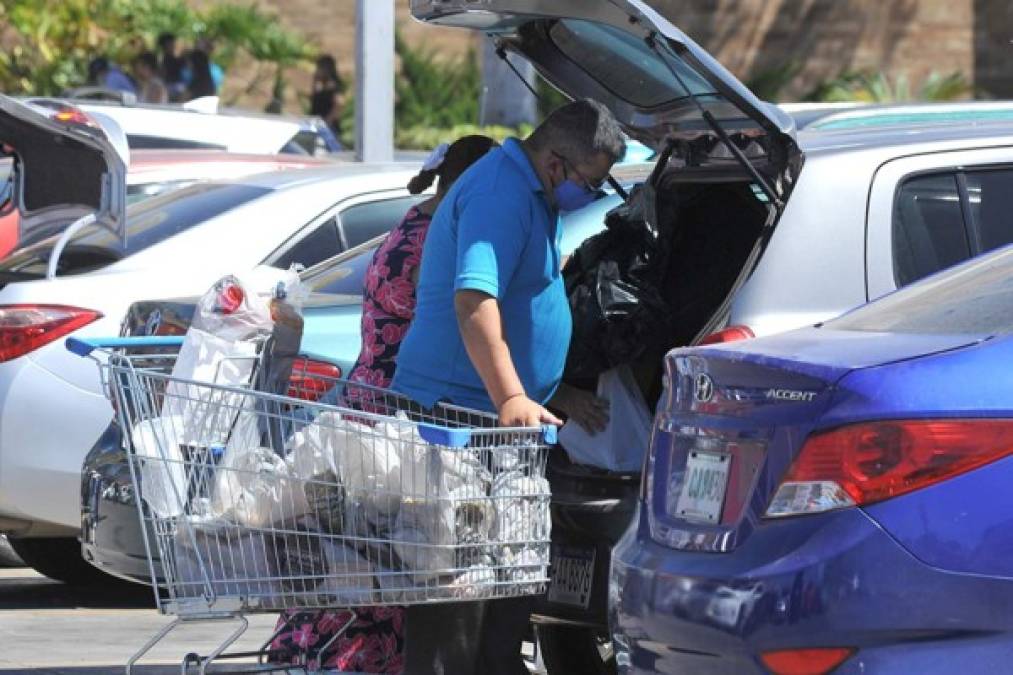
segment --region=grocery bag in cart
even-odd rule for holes
[[[291,346],[271,349],[266,338],[239,382],[216,382],[232,354],[220,359],[211,382],[179,377],[175,369],[152,367],[129,349],[129,338],[93,343],[70,339],[67,348],[96,360],[116,402],[117,420],[125,437],[153,578],[160,611],[178,618],[131,658],[131,665],[181,621],[212,620],[242,621],[246,613],[353,608],[373,605],[412,604],[513,597],[545,592],[549,559],[549,489],[544,474],[548,449],[555,441],[555,428],[500,428],[494,415],[446,405],[425,409],[397,393],[314,374],[313,395],[285,389],[286,364],[270,360],[291,358]],[[152,454],[146,444],[208,447],[204,461],[184,461],[181,475],[171,473],[182,455]],[[152,499],[151,475],[170,476],[161,501]],[[219,658],[238,631],[207,657],[194,657],[202,667]],[[312,662],[328,645],[307,646],[306,662]],[[265,658],[273,635],[255,655]]]

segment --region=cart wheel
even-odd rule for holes
[[[190,667],[193,666],[198,668],[201,666],[203,659],[198,653],[190,652],[183,657],[181,667],[181,671],[183,675],[189,672]]]

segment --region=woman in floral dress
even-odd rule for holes
[[[412,207],[374,254],[365,276],[361,326],[362,348],[348,380],[386,388],[392,381],[399,348],[414,315],[417,283],[423,245],[430,223],[438,205],[458,177],[497,144],[487,136],[464,136],[452,144],[439,146],[425,162],[421,171],[407,184],[410,194],[422,194],[439,178],[435,195]],[[323,663],[308,666],[345,671],[396,675],[404,672],[404,636],[405,608],[398,606],[357,608],[354,623],[335,641],[323,656]],[[348,612],[302,612],[295,610],[280,618],[277,629],[282,631],[272,643],[272,662],[298,664],[302,653],[330,640],[352,618]]]

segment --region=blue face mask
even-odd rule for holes
[[[586,186],[571,179],[567,179],[554,188],[554,196],[556,204],[559,210],[563,212],[567,212],[576,211],[586,206],[596,200],[601,196],[601,192],[597,190],[591,190]]]

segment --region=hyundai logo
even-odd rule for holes
[[[696,376],[694,386],[694,396],[695,400],[701,403],[706,403],[712,400],[714,393],[714,384],[712,378],[704,372]]]

